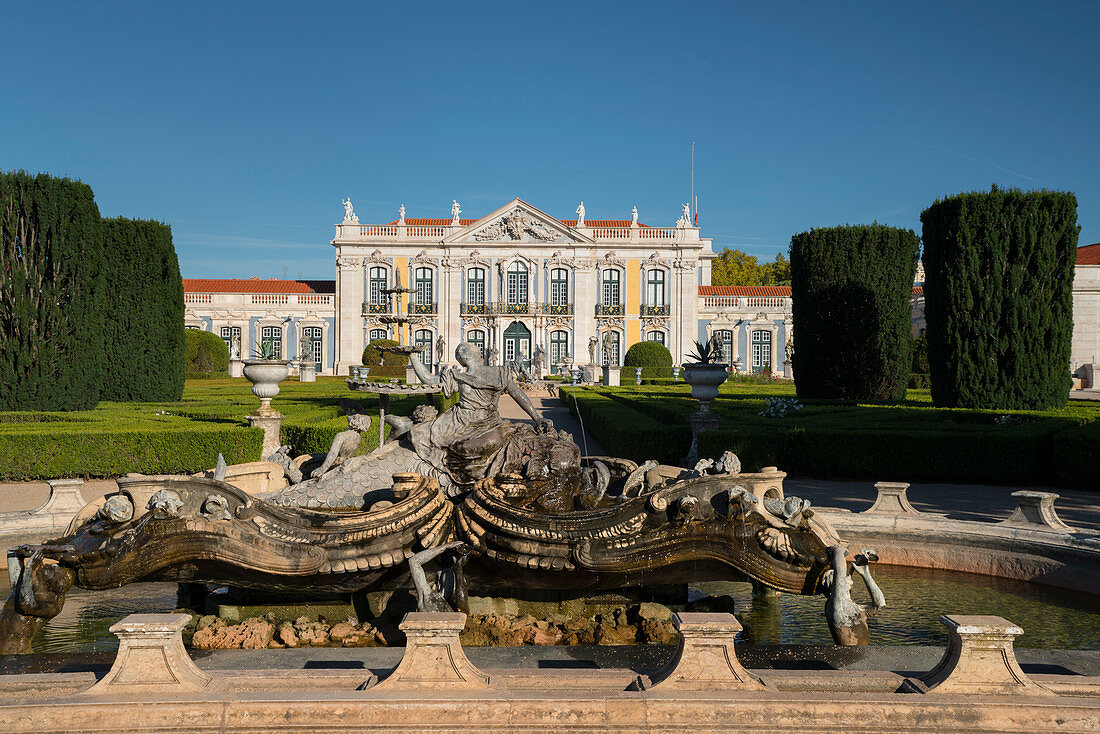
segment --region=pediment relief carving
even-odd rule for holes
[[[566,242],[571,239],[562,231],[551,223],[540,218],[516,204],[510,211],[498,216],[473,234],[473,239],[477,241],[508,242]]]

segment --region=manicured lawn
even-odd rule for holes
[[[928,390],[910,390],[906,400],[895,404],[866,404],[838,401],[804,401],[801,409],[780,417],[761,416],[771,398],[795,398],[793,384],[756,385],[726,384],[710,407],[722,420],[721,427],[700,437],[700,455],[716,456],[728,448],[738,453],[747,469],[773,464],[793,474],[818,478],[943,481],[1095,487],[1100,457],[1100,404],[1093,401],[1072,401],[1065,409],[1054,411],[992,411],[939,409],[932,406]],[[605,448],[636,460],[652,458],[675,464],[686,452],[691,439],[687,419],[698,408],[687,385],[646,385],[615,388],[562,388],[563,398]]]
[[[220,451],[229,463],[252,461],[259,457],[262,432],[249,426],[245,417],[260,404],[246,379],[217,380],[187,380],[182,400],[168,403],[101,403],[92,410],[67,413],[37,412],[0,412],[0,480],[16,480],[82,476],[116,476],[129,472],[158,473],[194,472],[213,466]],[[319,378],[315,384],[286,380],[272,405],[285,415],[281,438],[299,451],[318,452],[327,450],[334,434],[348,427],[339,400],[346,398],[356,401],[377,419],[378,396],[350,391],[343,378]],[[421,396],[393,400],[392,410],[405,414],[425,399]],[[372,450],[377,444],[376,424],[364,436],[360,452]]]

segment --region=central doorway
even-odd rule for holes
[[[529,360],[531,352],[531,332],[524,324],[518,321],[513,321],[504,332],[504,359],[506,364],[512,362]]]

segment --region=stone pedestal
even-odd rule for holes
[[[376,691],[393,690],[424,689],[426,693],[432,690],[481,690],[489,688],[489,677],[473,665],[466,656],[459,641],[459,635],[465,625],[466,613],[407,613],[398,628],[406,633],[407,641],[403,657],[395,670],[372,690]]]
[[[783,364],[783,377],[786,379],[793,379],[793,367],[791,361],[785,361]]]
[[[260,460],[265,460],[278,450],[281,444],[280,431],[283,414],[274,411],[265,415],[254,414],[247,416],[249,423],[252,427],[263,428],[264,434]]]
[[[316,363],[312,362],[301,362],[299,366],[299,382],[316,382]]]
[[[896,514],[921,514],[910,503],[907,498],[908,483],[879,482],[874,485],[878,493],[876,501],[865,513]]]
[[[601,385],[606,386],[620,386],[620,366],[604,365]]]
[[[1060,496],[1056,493],[1025,490],[1012,492],[1012,497],[1016,499],[1016,506],[1013,514],[1002,524],[1021,526],[1028,526],[1060,531],[1068,531],[1072,529],[1059,518],[1054,508],[1054,501]]]
[[[933,670],[916,680],[909,679],[904,689],[932,694],[1017,695],[1055,695],[1032,681],[1020,668],[1014,655],[1013,640],[1024,631],[1005,619],[996,616],[944,615],[939,619],[949,630],[948,644],[943,658]]]
[[[419,384],[419,380],[412,365],[411,364],[406,366],[406,384]]]
[[[176,694],[204,691],[213,679],[193,664],[184,647],[181,634],[191,617],[183,614],[132,614],[109,628],[119,639],[119,647],[112,667],[105,677],[83,693],[93,695]]]
[[[734,644],[735,637],[743,628],[733,615],[725,613],[681,613],[673,615],[673,621],[680,633],[681,640],[672,660],[668,666],[653,676],[653,688],[660,691],[710,691],[761,690],[766,687],[760,680],[746,671],[737,659]]]
[[[239,359],[232,359],[229,361],[228,372],[229,376],[235,378],[243,377],[243,361]]]

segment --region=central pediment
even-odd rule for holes
[[[593,240],[520,199],[516,198],[502,207],[447,237],[445,241],[449,243],[469,242],[514,244],[519,243],[553,243],[557,244],[578,243],[591,244]]]

